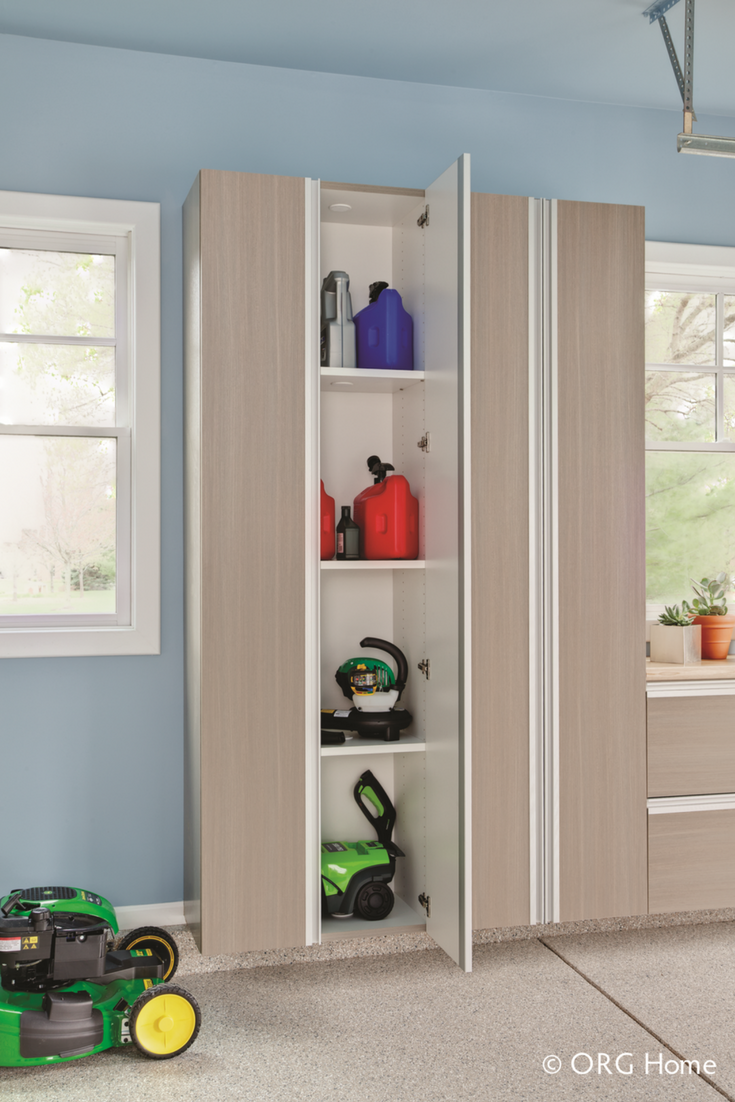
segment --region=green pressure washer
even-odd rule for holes
[[[371,771],[367,770],[359,778],[354,789],[354,796],[358,806],[376,831],[378,841],[338,842],[326,842],[321,845],[322,910],[323,916],[348,917],[355,913],[364,919],[372,921],[383,919],[389,915],[394,905],[394,895],[389,885],[395,874],[395,859],[406,855],[391,841],[396,818],[395,809],[387,794]]]
[[[182,1054],[196,1039],[202,1018],[196,1000],[182,988],[170,982],[178,963],[177,943],[165,929],[144,926],[128,933],[115,944],[112,939],[118,932],[117,916],[109,901],[94,893],[70,887],[41,887],[15,890],[0,900],[0,1067],[38,1065],[73,1059],[131,1043],[144,1055],[160,1060]]]

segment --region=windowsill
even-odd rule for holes
[[[35,628],[3,628],[0,632],[0,658],[120,656],[160,654],[160,633],[158,611],[148,618],[150,623],[137,628],[129,626],[72,627],[68,626]]]

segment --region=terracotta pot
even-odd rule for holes
[[[706,616],[696,616],[693,621],[694,624],[702,624],[702,659],[717,660],[723,660],[727,658],[735,624],[735,614],[730,614],[723,616],[712,615]]]

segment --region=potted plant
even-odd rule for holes
[[[696,595],[690,606],[687,601],[682,602],[684,610],[691,615],[692,623],[702,625],[702,659],[723,660],[727,657],[735,623],[735,615],[728,614],[725,596],[729,579],[726,573],[722,572],[713,579],[704,578],[698,583],[692,581],[692,587]]]
[[[651,624],[650,649],[650,657],[652,662],[680,664],[684,665],[700,663],[702,655],[702,626],[692,624],[692,614],[676,606],[665,606],[665,611],[659,618],[658,624]]]

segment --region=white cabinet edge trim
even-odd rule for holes
[[[542,466],[542,411],[541,407],[543,351],[540,303],[541,201],[531,198],[528,202],[528,263],[529,289],[528,329],[529,335],[528,364],[529,415],[528,436],[529,512],[528,521],[529,543],[529,861],[529,922],[534,925],[543,921],[543,835],[542,831],[543,789],[543,694],[541,683],[543,664],[543,576],[539,544],[543,527]]]
[[[529,757],[530,771],[529,828],[530,924],[559,921],[560,907],[559,794],[559,645],[558,517],[557,278],[557,201],[533,199],[529,199],[529,582],[530,604],[529,629]]]
[[[729,810],[735,810],[735,794],[713,794],[682,797],[668,797],[652,798],[647,801],[648,815],[659,814],[667,814],[683,812],[695,812]]]
[[[465,971],[471,971],[473,946],[472,935],[472,860],[472,584],[471,542],[472,538],[471,449],[471,346],[472,342],[471,313],[471,207],[470,154],[462,154],[458,161],[460,198],[458,235],[460,244],[458,293],[460,376],[460,453],[462,493],[461,514],[460,574],[462,589],[460,627],[460,647],[464,681],[462,688],[462,751],[460,759],[462,771],[462,841],[464,876],[461,885],[464,904],[463,918],[465,947],[462,962]]]
[[[647,683],[646,694],[648,698],[696,697],[735,695],[735,680],[715,680],[709,681],[667,682]]]
[[[304,721],[305,743],[305,944],[309,946],[321,941],[320,852],[319,817],[320,797],[320,752],[317,719],[319,712],[320,595],[319,544],[319,429],[320,401],[318,359],[319,335],[319,297],[317,292],[319,269],[319,181],[305,178],[305,189],[305,453],[305,706]]]

